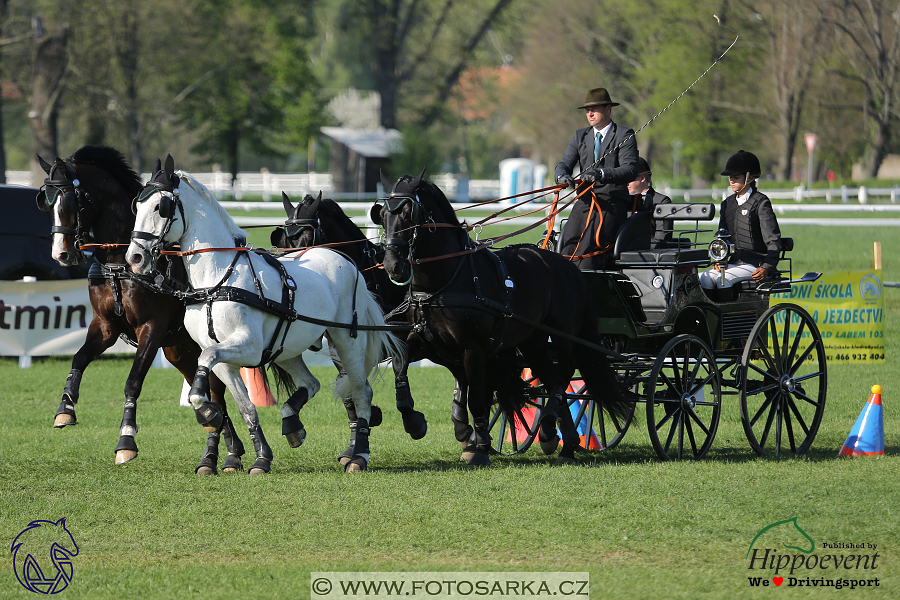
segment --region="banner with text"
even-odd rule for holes
[[[791,302],[804,308],[816,322],[824,343],[828,362],[858,363],[863,362],[883,362],[885,357],[884,342],[884,309],[882,275],[880,270],[864,271],[843,271],[825,272],[817,282],[794,284],[790,293],[772,295],[770,305]]]
[[[0,281],[0,356],[25,356],[74,355],[83,344],[93,315],[89,297],[87,279],[27,282],[19,281]],[[134,352],[132,348],[120,340],[106,352]]]

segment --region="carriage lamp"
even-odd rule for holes
[[[716,262],[727,262],[734,250],[734,244],[730,241],[731,235],[726,229],[719,229],[716,233],[714,238],[710,243],[708,249],[708,253],[711,259]]]

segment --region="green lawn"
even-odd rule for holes
[[[303,411],[309,438],[302,448],[290,449],[281,437],[278,409],[260,409],[260,417],[275,454],[272,474],[252,478],[244,474],[202,478],[193,474],[206,437],[190,410],[179,407],[180,377],[174,370],[152,370],[145,384],[138,411],[140,456],[133,462],[116,468],[113,459],[129,362],[120,358],[100,359],[84,374],[77,426],[56,430],[51,427],[70,359],[38,359],[30,370],[19,370],[15,359],[0,359],[0,527],[8,546],[31,520],[64,518],[81,551],[73,560],[74,579],[63,593],[65,598],[309,598],[311,571],[589,571],[591,598],[813,598],[824,592],[812,587],[789,587],[788,572],[781,587],[752,588],[747,577],[773,578],[774,569],[752,568],[746,554],[758,532],[773,523],[797,517],[797,525],[816,543],[815,556],[859,554],[864,550],[825,549],[823,543],[877,544],[876,570],[798,570],[794,578],[879,578],[879,587],[824,591],[837,598],[900,598],[900,523],[896,501],[900,476],[900,428],[892,418],[897,399],[900,290],[885,289],[887,362],[877,365],[830,365],[828,402],[822,426],[810,452],[802,458],[758,459],[745,441],[736,401],[728,396],[714,448],[702,462],[660,463],[652,450],[641,411],[621,445],[610,451],[581,455],[580,465],[557,468],[534,447],[521,457],[495,458],[491,468],[473,471],[461,465],[449,418],[453,379],[440,368],[413,368],[410,377],[414,398],[429,420],[429,434],[420,442],[408,439],[394,410],[391,375],[376,386],[376,401],[385,411],[385,424],[373,430],[371,471],[355,475],[344,475],[336,459],[347,440],[346,413],[326,392],[332,370],[314,369],[326,387]],[[872,240],[884,243],[885,280],[900,280],[900,243],[893,228],[783,228],[796,241],[794,271],[868,269],[872,263]],[[875,382],[884,387],[886,457],[841,459],[836,456]],[[776,537],[773,529],[754,545],[793,557],[802,553],[782,547],[804,542],[800,535]],[[10,553],[0,574],[0,597],[29,597],[16,580]],[[244,426],[237,431],[250,448]]]

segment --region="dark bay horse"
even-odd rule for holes
[[[361,230],[343,211],[337,203],[330,199],[323,199],[321,191],[317,197],[307,194],[302,202],[294,206],[286,194],[282,194],[283,205],[288,217],[283,228],[274,229],[270,237],[272,244],[279,248],[304,248],[324,244],[339,244],[332,247],[346,256],[362,271],[367,287],[375,296],[385,313],[389,313],[404,301],[407,287],[393,284],[382,269],[375,268],[384,250],[368,240]],[[415,409],[409,386],[407,372],[410,359],[400,360],[396,357],[391,363],[395,374],[396,406],[401,415],[405,431],[415,440],[423,438],[427,432],[427,423],[423,414]],[[351,413],[350,420],[355,420]]]
[[[160,347],[169,361],[191,382],[196,371],[200,348],[183,329],[184,304],[164,290],[187,280],[181,259],[168,261],[152,277],[136,277],[123,261],[135,222],[130,205],[144,184],[119,151],[104,146],[83,146],[67,159],[57,158],[52,165],[38,157],[48,176],[37,198],[38,207],[44,211],[52,211],[54,224],[51,230],[52,257],[64,266],[75,265],[83,259],[81,245],[87,242],[92,231],[94,243],[111,245],[94,251],[95,262],[89,271],[89,294],[93,313],[84,344],[74,356],[54,425],[57,429],[76,423],[75,405],[78,401],[81,377],[89,364],[122,337],[137,348],[132,367],[125,384],[125,404],[115,462],[120,465],[134,459],[139,451],[135,442],[137,401],[145,378]],[[223,437],[228,454],[223,471],[243,471],[241,457],[245,451],[227,415],[221,427],[209,433],[207,444],[196,472],[202,474],[216,474],[219,437]],[[211,383],[211,396],[225,411],[224,384],[216,377]]]
[[[468,383],[468,406],[473,418],[475,443],[463,453],[463,459],[471,465],[489,465],[490,438],[489,429],[490,389],[511,384],[510,367],[513,354],[517,350],[551,393],[541,419],[540,440],[545,453],[558,443],[556,426],[558,408],[563,442],[560,458],[572,462],[579,439],[564,399],[567,385],[577,367],[602,408],[619,417],[627,413],[629,406],[607,357],[598,350],[571,342],[570,335],[597,345],[601,342],[594,305],[588,295],[584,279],[578,268],[558,254],[529,245],[510,246],[495,252],[473,243],[441,190],[423,177],[424,170],[416,177],[404,176],[393,184],[382,174],[382,181],[388,197],[373,206],[369,217],[385,229],[384,269],[394,282],[410,285],[411,309],[407,313],[410,324],[420,324],[421,333],[411,333],[407,342],[411,353],[419,351]]]

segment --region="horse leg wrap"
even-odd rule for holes
[[[244,471],[241,458],[245,453],[245,449],[243,444],[235,431],[233,423],[229,417],[225,414],[223,424],[222,435],[227,451],[227,456],[222,468],[226,472]]]
[[[353,420],[349,422],[350,438],[349,443],[346,449],[339,455],[338,459],[342,466],[346,466],[350,461],[352,459],[355,452],[357,433],[357,420]]]
[[[306,432],[304,427],[298,416],[299,412],[308,400],[308,392],[306,388],[298,388],[284,404],[281,409],[282,417],[282,433],[292,448],[300,447],[306,439]]]
[[[260,427],[256,425],[248,429],[257,456],[256,460],[249,470],[249,474],[253,475],[266,473],[270,472],[273,455]]]
[[[473,419],[474,429],[474,444],[470,443],[463,451],[460,460],[471,466],[481,467],[490,465],[491,439],[488,429],[488,418],[480,416]]]
[[[466,410],[462,403],[462,392],[457,381],[453,396],[453,400],[451,408],[451,418],[454,428],[454,435],[459,443],[467,445],[473,433],[473,430],[468,421],[468,415]]]
[[[555,451],[559,444],[559,439],[556,426],[557,418],[557,410],[560,405],[561,397],[560,388],[556,387],[552,391],[547,403],[542,411],[540,422],[540,429],[538,437],[541,450],[545,455],[551,454]]]
[[[209,369],[201,366],[197,369],[189,396],[191,403],[194,408],[197,421],[206,431],[211,432],[220,430],[223,422],[223,415],[217,404],[209,401]]]
[[[57,411],[54,426],[59,428],[68,425],[77,423],[74,407],[78,400],[82,371],[73,368],[68,375],[62,396],[61,402]],[[67,415],[61,418],[60,415]]]
[[[353,448],[352,455],[348,461],[344,465],[345,471],[349,472],[367,470],[367,466],[369,458],[369,441],[370,427],[366,419],[360,418],[355,423],[351,423],[351,444]]]
[[[138,429],[136,422],[136,400],[133,398],[126,398],[124,407],[123,416],[120,426],[120,436],[129,436],[133,437],[137,433]]]
[[[218,448],[220,437],[220,431],[208,433],[207,443],[206,447],[201,457],[200,463],[195,469],[195,474],[206,475],[217,475]]]
[[[569,455],[574,456],[574,448],[580,446],[580,439],[570,410],[565,399],[565,389],[561,386],[555,386],[551,392],[561,409],[558,421],[559,431],[563,441],[563,451],[567,457]]]
[[[427,432],[427,422],[423,413],[414,410],[414,402],[411,395],[407,376],[403,375],[395,376],[396,404],[397,409],[401,414],[405,431],[409,434],[412,439],[417,440],[423,438]],[[373,422],[370,426],[375,426],[373,413]]]

